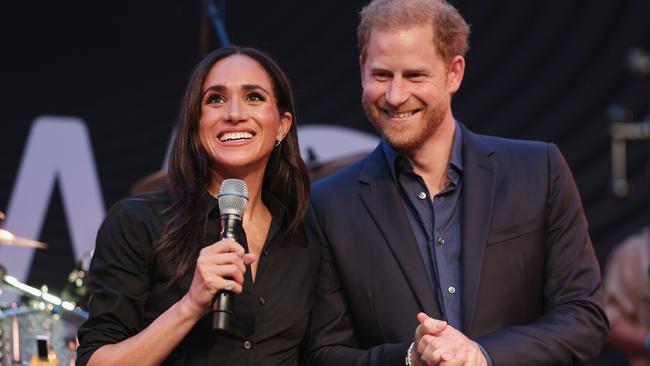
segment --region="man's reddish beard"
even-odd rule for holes
[[[443,123],[447,110],[446,104],[441,100],[434,105],[430,105],[418,107],[419,111],[415,116],[420,118],[421,123],[404,125],[391,124],[384,121],[387,117],[383,109],[390,110],[389,108],[383,108],[384,103],[367,100],[366,96],[362,96],[362,106],[367,116],[373,125],[377,130],[395,150],[406,151],[416,149],[423,144],[431,136],[435,133],[436,128]],[[402,110],[412,110],[415,108],[405,108]],[[416,132],[414,129],[420,129]]]

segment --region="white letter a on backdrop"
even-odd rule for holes
[[[6,213],[5,228],[16,235],[32,239],[38,239],[46,216],[56,180],[58,179],[66,219],[75,255],[75,259],[93,249],[96,233],[105,213],[105,208],[89,135],[84,121],[76,117],[54,116],[40,116],[33,122]],[[0,250],[0,263],[5,265],[9,274],[24,282],[29,273],[33,255],[33,249],[2,246]],[[14,301],[6,292],[2,297],[4,301]]]

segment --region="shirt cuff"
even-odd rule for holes
[[[485,358],[487,362],[487,366],[494,366],[494,364],[489,354],[485,349],[480,343],[476,342],[480,348],[481,351]]]

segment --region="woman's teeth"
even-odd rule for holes
[[[219,139],[222,142],[238,140],[245,140],[253,138],[253,134],[249,132],[232,132],[230,133],[226,133],[220,136]]]

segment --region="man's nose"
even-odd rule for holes
[[[410,94],[407,89],[403,79],[399,77],[394,77],[390,82],[388,90],[386,94],[386,102],[392,106],[398,106],[402,104],[408,100]]]

